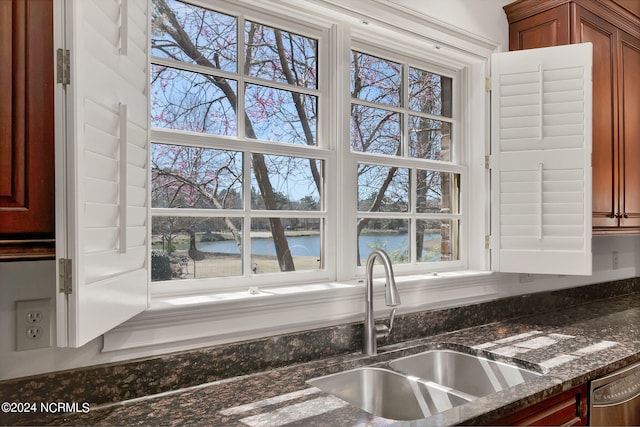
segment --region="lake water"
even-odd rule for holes
[[[395,234],[388,235],[382,234],[375,235],[362,235],[360,238],[360,255],[361,259],[366,259],[372,251],[371,247],[383,247],[389,251],[407,247],[407,236]],[[293,256],[320,256],[320,236],[316,235],[308,236],[289,236],[287,239],[289,244],[289,248]],[[199,243],[198,248],[206,252],[214,252],[239,254],[239,249],[233,240],[204,243]],[[256,255],[276,255],[273,240],[269,238],[251,238],[252,253]],[[424,235],[425,240],[430,240],[436,238],[440,238],[440,234]]]

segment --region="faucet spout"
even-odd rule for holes
[[[369,355],[373,355],[377,354],[377,337],[387,337],[391,331],[393,324],[393,319],[396,310],[394,309],[391,314],[389,327],[382,325],[376,326],[373,308],[373,269],[376,259],[380,258],[384,266],[386,282],[385,285],[385,302],[387,306],[394,307],[401,304],[400,297],[394,277],[391,261],[388,255],[383,250],[375,250],[369,255],[366,266],[366,293],[364,330],[363,353]]]

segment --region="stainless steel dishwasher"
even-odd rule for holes
[[[640,425],[640,363],[636,363],[605,377],[592,381],[590,388],[589,419],[589,425],[609,426],[613,425],[622,426]]]

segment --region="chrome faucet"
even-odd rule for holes
[[[386,279],[385,288],[385,301],[387,306],[394,307],[401,303],[389,256],[382,250],[375,250],[369,255],[366,266],[366,300],[365,309],[364,332],[363,353],[367,355],[377,355],[377,339],[389,336],[393,327],[393,322],[396,310],[396,308],[392,309],[389,319],[389,326],[375,324],[373,305],[373,269],[375,261],[378,257],[382,260],[385,270]]]

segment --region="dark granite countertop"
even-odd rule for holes
[[[574,306],[537,315],[502,321],[382,347],[378,356],[369,357],[353,353],[222,380],[174,391],[94,408],[88,413],[63,416],[46,420],[50,424],[83,425],[175,425],[256,426],[361,426],[402,425],[423,426],[462,424],[489,424],[508,414],[640,360],[640,293],[627,295]],[[361,366],[382,363],[395,358],[417,353],[434,348],[451,348],[538,369],[543,373],[540,377],[453,408],[420,421],[400,422],[371,415],[337,398],[309,385],[306,381],[312,378]]]

